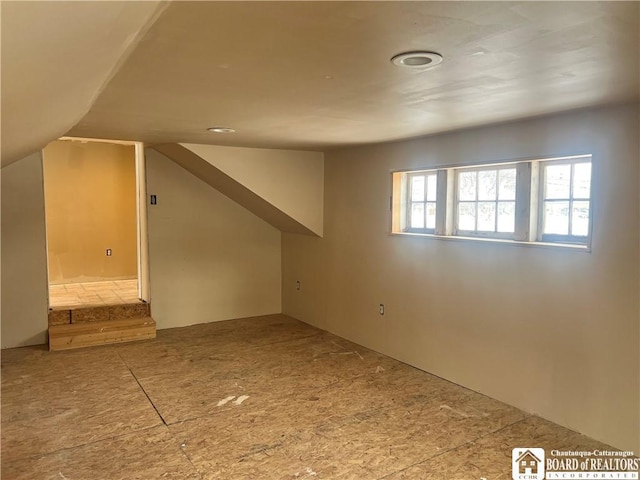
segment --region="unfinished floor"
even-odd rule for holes
[[[275,315],[159,331],[156,340],[49,354],[43,345],[2,351],[2,479],[64,479],[372,479],[491,480],[511,478],[511,448],[518,446],[568,450],[589,450],[606,447],[586,437],[459,386],[282,315]]]

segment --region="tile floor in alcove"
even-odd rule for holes
[[[140,302],[138,295],[137,279],[62,284],[53,284],[49,286],[49,294],[50,308],[88,306],[98,306],[120,304],[128,304]]]

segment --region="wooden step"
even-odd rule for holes
[[[147,317],[151,316],[150,308],[150,304],[138,302],[138,303],[98,306],[64,307],[57,307],[50,309],[48,318],[49,322],[49,326],[58,325],[105,321],[109,320],[128,319]]]
[[[49,350],[54,351],[125,342],[156,338],[156,322],[150,317],[142,318],[109,320],[84,323],[53,325],[49,326]]]

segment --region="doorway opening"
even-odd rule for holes
[[[43,163],[50,309],[91,307],[149,302],[145,188],[143,145],[137,142],[113,141],[64,137],[47,145],[43,150]]]

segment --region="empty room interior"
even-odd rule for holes
[[[1,479],[65,479],[419,479],[446,480],[639,479],[640,428],[640,1],[434,2],[2,1],[1,6]]]

